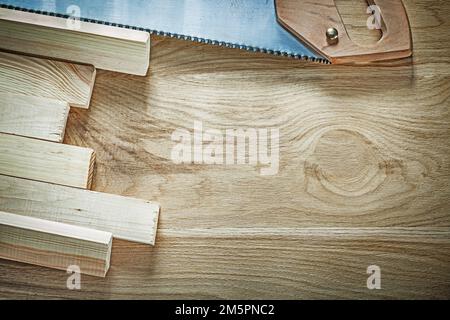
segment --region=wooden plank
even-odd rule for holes
[[[111,232],[115,238],[154,245],[160,208],[158,204],[148,201],[66,187],[4,176],[0,176],[0,210],[33,217],[65,223]]]
[[[79,188],[90,188],[91,186],[95,157],[92,149],[60,144],[17,136],[0,133],[0,174],[64,185]]]
[[[62,270],[66,270],[71,266],[78,266],[81,273],[94,276],[105,277],[110,265],[110,260],[112,244],[112,237],[111,233],[39,219],[2,212],[0,212],[0,258]]]
[[[91,66],[74,64],[2,52],[0,52],[0,93],[20,94],[53,99],[61,101],[67,102],[73,107],[83,108],[88,109],[95,80],[96,72],[95,68]]]
[[[94,65],[95,68],[144,76],[147,72],[149,66],[150,52],[150,35],[146,32],[85,22],[80,22],[79,29],[74,29],[67,25],[67,19],[0,8],[0,45],[1,49],[72,61]]]
[[[29,96],[0,93],[0,132],[51,141],[59,143],[63,141],[67,120],[70,108],[66,102],[43,98]]]

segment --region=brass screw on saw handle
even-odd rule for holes
[[[339,33],[337,29],[332,27],[330,28],[328,28],[326,32],[327,42],[331,45],[337,44],[339,39]]]

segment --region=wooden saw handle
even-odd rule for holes
[[[299,0],[275,0],[275,4],[279,23],[301,40],[309,45],[320,54],[326,57],[333,63],[354,63],[387,60],[409,57],[412,55],[412,41],[410,25],[405,8],[401,0],[369,0],[371,4],[376,5],[381,13],[382,22],[381,27],[383,34],[382,38],[373,46],[361,46],[355,43],[350,39],[334,0],[313,0],[309,1]],[[339,33],[334,42],[327,36],[327,30],[334,28]]]

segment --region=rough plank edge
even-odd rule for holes
[[[91,152],[90,160],[89,165],[87,180],[86,189],[91,190],[92,188],[93,181],[93,177],[95,172],[95,169],[96,155],[94,150],[89,148],[89,149]]]
[[[74,108],[87,109],[89,109],[92,98],[93,93],[96,79],[97,71],[97,69],[92,65],[85,65],[92,68],[92,74],[91,79],[88,80],[90,85],[89,86],[89,91],[87,99],[86,104],[82,104],[70,103],[70,106]],[[73,64],[74,63],[68,62],[65,63]],[[42,59],[45,59],[43,56]]]
[[[156,243],[156,239],[158,230],[159,218],[161,210],[161,206],[159,204],[153,203],[152,204],[158,207],[157,208],[156,212],[154,212],[153,227],[152,232],[153,236],[152,240],[148,243],[149,245],[154,246]]]
[[[63,127],[61,129],[61,136],[59,140],[54,142],[63,143],[64,141],[65,136],[68,120],[70,113],[70,105],[66,102],[65,102],[67,106],[66,110],[65,108],[65,113],[63,114],[63,118],[65,119]]]
[[[2,236],[0,234],[0,250],[3,249],[0,253],[0,258],[8,260],[31,264],[59,270],[65,270],[72,265],[79,265],[81,273],[93,276],[101,277],[105,277],[109,269],[112,247],[112,234],[107,232],[50,221],[8,213],[0,211],[0,226],[17,229],[18,237],[17,235],[18,242],[23,241],[26,236],[19,230],[24,230],[44,235],[42,239],[32,238],[33,243],[42,243],[45,247],[45,234],[50,237],[59,238],[68,245],[63,248],[69,252],[61,252],[51,249],[47,251],[34,247],[28,247],[23,243],[16,246],[9,243],[3,244]],[[97,258],[80,255],[77,251],[80,247],[90,243],[100,248],[104,247],[102,258]],[[19,254],[29,255],[31,250],[35,252],[34,261],[31,257],[27,259],[25,256],[19,256]],[[61,262],[60,265],[55,265],[50,262],[49,255],[54,259]],[[6,251],[12,246],[14,246],[13,250],[18,249],[19,252],[8,254]],[[102,271],[98,268],[97,264],[102,265]],[[75,246],[75,251],[71,253],[72,246]],[[79,241],[79,245],[75,244]]]

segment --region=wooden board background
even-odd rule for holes
[[[450,19],[450,3],[446,1],[405,0],[413,29],[415,54],[413,59],[367,66],[328,66],[168,39],[154,38],[150,74],[145,78],[99,71],[90,110],[73,110],[69,118],[66,143],[95,148],[97,155],[97,172],[94,180],[94,190],[149,199],[161,203],[160,228],[155,248],[115,240],[110,272],[105,280],[82,277],[82,292],[69,291],[65,288],[66,274],[0,260],[0,297],[7,298],[276,298],[298,299],[307,298],[450,298]],[[192,129],[194,120],[202,121],[206,127],[215,129],[280,127],[280,173],[272,177],[261,177],[256,169],[246,166],[174,165],[170,159],[171,135],[176,128]],[[382,269],[382,290],[372,292],[366,288],[366,268],[374,263]]]

